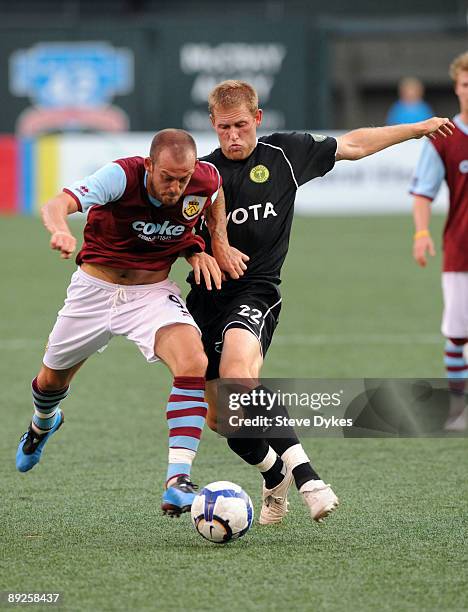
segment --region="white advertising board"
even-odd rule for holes
[[[343,215],[409,213],[411,209],[411,197],[408,192],[411,179],[423,141],[412,140],[390,148],[367,158],[357,161],[339,161],[333,170],[324,177],[313,180],[299,189],[296,200],[296,210],[298,214],[309,215]],[[59,146],[59,188],[91,173],[109,161],[122,157],[136,155],[147,155],[153,133],[126,133],[125,134],[65,135],[61,138]],[[210,133],[195,133],[199,156],[205,155],[217,147],[216,135]],[[444,184],[434,204],[435,212],[445,212],[448,204],[448,190]],[[335,137],[339,133],[329,133]]]

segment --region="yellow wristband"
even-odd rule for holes
[[[420,238],[425,237],[429,237],[430,235],[429,231],[427,230],[420,230],[414,234],[414,240],[418,240]]]

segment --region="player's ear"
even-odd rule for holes
[[[210,113],[209,118],[210,116],[210,118],[211,123],[214,129],[215,126],[215,120],[213,114]]]
[[[255,120],[257,127],[261,124],[263,116],[263,110],[261,109],[257,109],[255,117]]]
[[[147,172],[152,172],[153,164],[151,157],[146,157],[144,160],[144,167]]]

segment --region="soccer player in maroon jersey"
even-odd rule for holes
[[[169,451],[167,479],[162,506],[164,513],[177,516],[190,508],[194,493],[190,477],[191,465],[197,450],[207,410],[204,396],[207,361],[200,337],[200,331],[180,297],[180,289],[168,277],[171,266],[179,254],[185,254],[199,284],[202,276],[209,291],[212,280],[218,289],[221,283],[221,272],[215,259],[204,252],[204,240],[191,231],[202,212],[208,221],[218,257],[225,271],[235,278],[243,273],[228,248],[224,202],[219,172],[213,165],[197,160],[195,142],[189,134],[181,130],[163,130],[154,136],[149,156],[120,159],[105,166],[90,176],[78,181],[48,202],[42,209],[43,222],[51,234],[50,247],[60,251],[62,258],[69,258],[77,245],[66,221],[67,216],[78,211],[88,212],[83,244],[76,259],[79,269],[73,274],[64,305],[49,338],[41,369],[32,383],[34,413],[28,431],[22,436],[17,452],[16,463],[19,471],[27,472],[39,461],[45,443],[65,420],[59,404],[67,395],[71,380],[89,356],[105,347],[113,336],[120,335],[133,341],[149,362],[163,361],[173,373],[174,382],[167,407],[169,431]]]
[[[468,51],[454,59],[450,67],[450,75],[454,83],[454,89],[459,101],[460,111],[454,118],[455,129],[452,138],[428,141],[424,144],[410,191],[414,195],[413,212],[415,228],[413,252],[415,261],[422,267],[427,266],[427,254],[435,256],[434,244],[429,231],[431,205],[444,179],[449,187],[450,201],[443,237],[443,266],[442,281],[444,304],[442,332],[446,339],[444,360],[450,389],[450,411],[445,426],[447,430],[461,431],[466,428],[465,385],[468,374],[468,366],[464,350],[468,341]]]
[[[187,298],[187,306],[202,330],[204,347],[209,360],[206,380],[211,381],[220,377],[228,379],[242,379],[255,386],[276,327],[281,306],[280,281],[281,269],[287,254],[296,192],[299,186],[330,171],[338,160],[357,160],[408,139],[451,135],[452,126],[448,119],[435,117],[419,123],[385,127],[358,129],[336,138],[304,133],[278,133],[256,138],[256,131],[262,120],[257,93],[249,84],[241,81],[225,81],[214,88],[209,97],[211,120],[221,146],[203,159],[214,164],[221,173],[226,201],[229,243],[250,257],[248,267],[241,279],[224,282],[220,291],[209,293],[192,282],[192,289]],[[287,511],[287,491],[293,479],[314,520],[323,520],[339,503],[330,485],[325,484],[313,468],[293,428],[283,427],[280,437],[260,435],[251,430],[244,436],[228,436],[228,446],[247,463],[257,467],[263,478],[263,503],[260,515],[260,524],[280,523]],[[215,385],[208,385],[209,410],[208,425],[217,429]],[[203,226],[201,230],[209,250],[209,236]],[[274,408],[280,413],[283,408],[280,404]]]

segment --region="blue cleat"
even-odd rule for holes
[[[40,460],[43,449],[47,441],[51,436],[55,432],[59,429],[64,422],[64,415],[62,411],[58,409],[55,423],[51,430],[45,434],[39,435],[29,426],[28,431],[24,433],[21,437],[16,456],[16,467],[21,472],[26,472],[33,468]]]
[[[196,495],[195,491],[198,487],[191,482],[188,476],[183,475],[178,477],[176,484],[170,487],[164,492],[161,507],[163,511],[163,514],[173,517],[179,517],[182,513],[189,512],[193,501]]]

